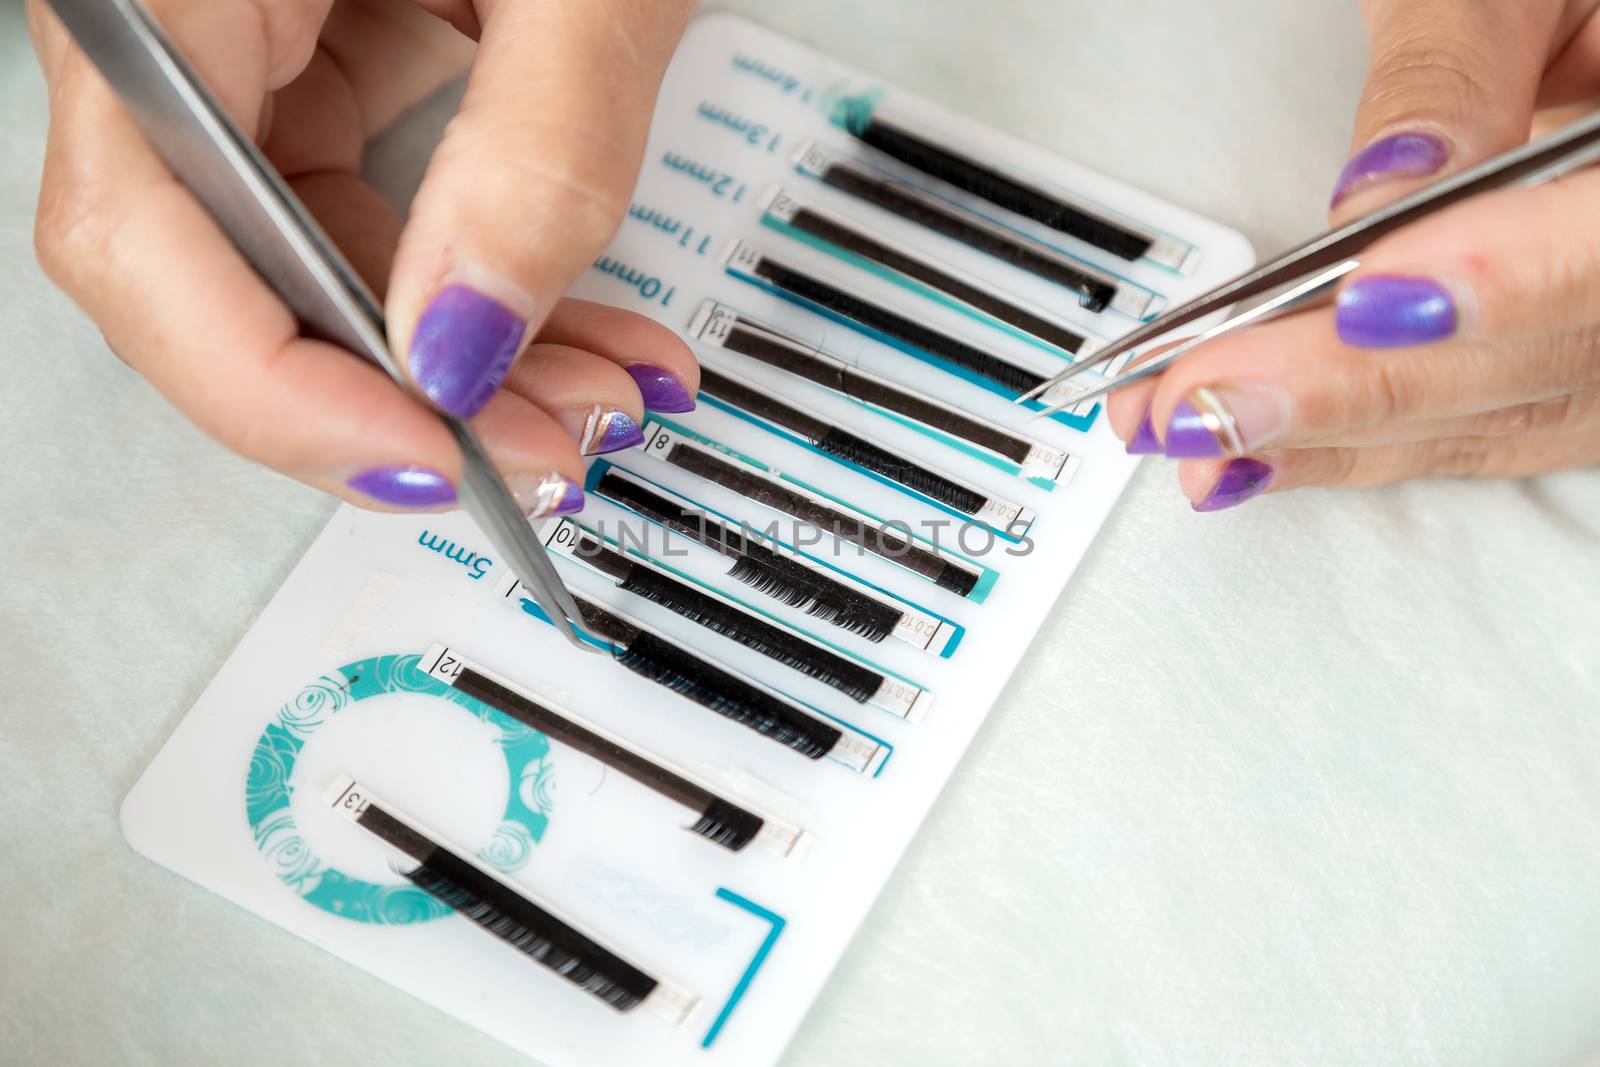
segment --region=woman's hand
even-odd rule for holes
[[[1600,461],[1600,170],[1590,170],[1540,188],[1490,193],[1425,219],[1373,246],[1342,289],[1335,308],[1297,316],[1209,343],[1153,381],[1116,394],[1109,405],[1112,424],[1133,451],[1161,451],[1180,460],[1180,483],[1198,511],[1220,510],[1258,494],[1310,485],[1378,485],[1424,475],[1522,476]],[[1355,153],[1333,193],[1332,218],[1344,222],[1455,170],[1461,170],[1528,140],[1535,108],[1563,104],[1600,94],[1600,0],[1367,0],[1373,60],[1356,122]]]
[[[369,282],[384,292],[391,344],[418,386],[442,408],[473,421],[529,514],[574,510],[582,503],[580,454],[637,444],[644,407],[674,412],[691,408],[699,375],[690,350],[669,331],[640,316],[561,297],[615,232],[636,177],[660,79],[692,5],[691,0],[146,0],[156,16],[236,120],[258,143]],[[110,347],[207,432],[244,455],[363,505],[436,509],[454,504],[461,459],[445,427],[377,368],[333,346],[299,337],[294,319],[154,154],[106,84],[39,0],[30,0],[30,25],[51,92],[51,124],[36,231],[37,252],[48,273],[97,321]],[[430,164],[410,218],[403,223],[357,175],[363,146],[378,130],[470,66],[467,95]]]

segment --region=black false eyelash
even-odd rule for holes
[[[898,610],[872,599],[856,590],[760,546],[750,546],[755,550],[737,559],[727,575],[757,591],[799,609],[823,622],[857,635],[872,643],[881,643],[892,635],[902,616]]]
[[[844,736],[841,730],[675,644],[646,631],[581,595],[575,598],[585,627],[613,643],[613,658],[625,668],[751,730],[815,760],[831,753]]]
[[[596,486],[597,493],[735,559],[727,575],[769,597],[796,608],[824,622],[878,644],[890,637],[903,615],[900,611],[731,531],[700,513],[691,513],[629,479],[620,478],[608,471]]]
[[[984,496],[944,476],[888,451],[841,428],[805,414],[767,394],[730,379],[709,368],[702,368],[700,391],[801,435],[822,451],[871,471],[969,515],[976,515],[987,502]]]
[[[1082,306],[1095,313],[1103,312],[1116,297],[1117,285],[1079,268],[1052,250],[1039,249],[985,221],[966,218],[960,212],[857,167],[833,161],[820,176],[823,183],[940,234],[1078,293]]]
[[[819,759],[831,752],[843,736],[841,731],[652,634],[640,632],[616,652],[616,661],[631,671],[813,759]]]
[[[762,830],[764,820],[645,757],[571,721],[469,667],[464,667],[451,684],[459,691],[497,709],[522,724],[591,757],[698,814],[698,820],[691,828],[694,832],[732,851],[740,851]]]
[[[779,627],[730,606],[650,568],[635,563],[619,588],[665,607],[693,623],[732,640],[844,694],[857,703],[867,703],[886,681],[883,675],[832,652],[799,639]]]
[[[981,421],[853,370],[828,357],[819,357],[790,339],[777,337],[765,330],[740,322],[731,327],[722,346],[856,399],[899,414],[1020,463],[1028,457],[1031,447],[1029,443]]]
[[[775,262],[765,255],[753,270],[777,288],[958,366],[1020,394],[1043,384],[1044,378],[991,354]]]
[[[936,145],[908,131],[874,117],[850,131],[863,142],[921,172],[996,205],[1102,249],[1130,262],[1145,256],[1154,243],[1152,238],[1090,213],[1039,190],[1011,179],[990,167]]]
[[[774,509],[897,563],[935,582],[938,586],[965,596],[976,587],[979,575],[886,529],[871,525],[756,475],[698,448],[681,446],[673,449],[666,462],[722,486],[754,502]]]
[[[359,824],[409,856],[418,866],[399,873],[419,888],[498,939],[622,1012],[630,1011],[657,989],[658,981],[528,899],[393,817],[371,802],[357,818]]]
[[[791,226],[941,291],[1008,324],[1069,352],[1076,353],[1083,347],[1084,336],[1040,317],[1010,302],[954,276],[926,261],[893,248],[870,236],[807,208],[799,208],[788,222]]]

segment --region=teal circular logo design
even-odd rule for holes
[[[551,768],[548,740],[544,735],[419,670],[416,653],[376,657],[351,663],[306,685],[263,731],[253,752],[245,789],[246,814],[258,849],[284,884],[315,907],[344,918],[365,923],[400,924],[427,921],[448,915],[452,910],[410,883],[378,884],[349,876],[316,857],[302,837],[290,810],[291,778],[299,752],[322,725],[356,701],[392,693],[421,693],[438,697],[496,727],[509,778],[508,802],[490,843],[478,851],[477,858],[501,871],[516,871],[526,864],[549,823]]]

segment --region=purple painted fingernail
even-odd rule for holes
[[[440,408],[462,419],[476,414],[496,392],[522,346],[528,322],[505,305],[465,285],[454,284],[439,290],[420,317],[411,341],[408,361],[411,374],[418,387]]]
[[[581,454],[587,456],[609,453],[633,447],[643,442],[643,433],[638,423],[624,411],[596,404],[587,409],[559,413],[557,418],[579,444]]]
[[[410,509],[430,509],[448,506],[456,503],[457,495],[452,484],[445,476],[430,468],[416,465],[371,468],[361,472],[347,480],[346,484],[352,489],[378,503],[392,507]]]
[[[1357,190],[1380,181],[1405,177],[1422,177],[1434,174],[1443,167],[1449,156],[1449,147],[1443,139],[1435,134],[1422,132],[1407,132],[1379,139],[1359,152],[1347,163],[1337,182],[1331,205],[1336,208]]]
[[[1226,465],[1216,485],[1200,500],[1192,504],[1193,511],[1206,513],[1224,510],[1238,505],[1265,491],[1270,484],[1274,473],[1271,466],[1259,460],[1249,457],[1236,459]]]
[[[1430,279],[1398,276],[1370,276],[1352,283],[1341,292],[1337,300],[1336,323],[1338,335],[1346,344],[1366,348],[1387,348],[1419,345],[1446,339],[1457,331],[1459,318],[1456,303],[1449,291]]]
[[[581,486],[558,474],[541,475],[516,474],[506,477],[506,483],[529,519],[533,519],[572,514],[582,510],[586,499]]]
[[[1165,454],[1170,458],[1186,459],[1197,458],[1217,458],[1225,455],[1227,450],[1224,443],[1226,428],[1217,412],[1210,410],[1201,410],[1194,401],[1195,394],[1180,401],[1172,413],[1165,439]]]
[[[1163,452],[1163,446],[1154,433],[1151,408],[1147,407],[1134,437],[1126,446],[1126,451],[1130,454],[1159,454]]]
[[[638,386],[647,410],[665,413],[679,413],[694,410],[695,398],[677,377],[662,369],[648,364],[636,363],[625,368]]]

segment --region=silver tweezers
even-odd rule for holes
[[[1425,216],[1486,191],[1512,186],[1541,184],[1600,161],[1600,113],[1450,177],[1445,178],[1394,203],[1319,236],[1154,319],[1019,397],[1018,404],[1052,392],[1046,407],[1030,418],[1041,418],[1154,375],[1204,342],[1248,325],[1256,324],[1329,301],[1340,280],[1360,266],[1357,256],[1380,238]],[[1063,396],[1059,390],[1063,383],[1235,303],[1274,292],[1274,296],[1138,366]]]
[[[462,498],[469,513],[554,624],[573,644],[590,652],[598,649],[578,635],[582,625],[579,610],[515,499],[490,462],[484,447],[464,421],[437,410],[409,381],[387,346],[385,322],[375,297],[274,168],[230,118],[138,0],[47,0],[84,52],[102,73],[171,170],[200,200],[241,253],[293,311],[307,333],[338,344],[380,366],[407,392],[434,411],[454,436],[463,454]]]

